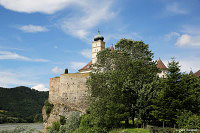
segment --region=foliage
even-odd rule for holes
[[[137,102],[139,98],[139,93],[143,88],[143,86],[152,82],[157,76],[158,69],[156,67],[156,62],[152,61],[153,56],[152,52],[148,50],[148,45],[141,41],[135,41],[127,39],[121,39],[115,46],[116,50],[106,49],[98,53],[97,58],[98,58],[97,62],[93,67],[93,73],[90,74],[90,78],[87,82],[91,95],[91,103],[88,112],[85,117],[89,119],[86,120],[90,123],[87,123],[86,127],[93,128],[100,128],[106,131],[120,126],[121,121],[126,121],[127,125],[129,117],[133,121],[139,108],[141,108]]]
[[[60,124],[63,125],[66,123],[65,117],[64,116],[60,116]]]
[[[161,122],[165,122],[165,125],[173,127],[176,123],[177,117],[179,114],[179,112],[186,110],[190,111],[195,114],[199,114],[200,108],[200,78],[192,75],[181,73],[179,63],[172,59],[173,60],[169,63],[168,70],[167,78],[165,79],[160,79],[160,82],[158,83],[157,92],[157,96],[151,101],[153,101],[152,105],[153,109],[151,113],[157,120]]]
[[[47,133],[58,133],[61,125],[59,121],[56,121],[52,123],[52,126],[48,127],[47,128]]]
[[[188,129],[200,129],[200,116],[198,115],[192,114],[192,112],[190,111],[186,111],[186,109],[183,113],[182,111],[181,113],[177,118],[177,123],[179,128]]]
[[[47,128],[47,133],[71,133],[79,127],[80,123],[80,112],[72,112],[66,120],[65,119],[65,117],[63,116],[60,117],[60,121],[53,122],[52,124],[53,125]],[[60,123],[61,121],[62,123],[62,124]],[[65,121],[65,123],[63,122]]]
[[[66,123],[65,124],[60,126],[59,133],[70,133],[77,129],[79,127],[80,123],[80,113],[78,112],[72,112],[72,113],[66,121]]]
[[[19,86],[21,87],[11,88],[1,88],[0,86],[0,110],[1,110],[5,110],[3,112],[1,111],[0,114],[0,123],[10,123],[15,122],[13,123],[20,122],[35,122],[42,121],[42,117],[41,113],[44,102],[48,97],[48,92],[40,92],[36,90],[28,88],[29,87]]]
[[[46,109],[46,113],[49,118],[49,116],[52,110],[54,105],[50,103],[49,102],[47,99],[44,103]]]

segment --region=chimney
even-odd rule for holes
[[[68,74],[68,69],[66,67],[65,72],[64,74]]]

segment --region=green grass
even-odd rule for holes
[[[150,133],[150,130],[139,128],[128,128],[124,129],[114,129],[111,131],[109,132],[112,133]]]

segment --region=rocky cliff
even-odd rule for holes
[[[53,104],[54,105],[49,115],[46,114],[46,107],[44,106],[42,111],[43,115],[44,125],[44,132],[46,132],[46,128],[50,126],[51,126],[52,122],[57,121],[60,119],[60,116],[64,116],[66,119],[72,112],[77,111],[83,113],[84,113],[86,109],[88,104],[87,103],[88,90],[86,86],[86,81],[89,76],[89,74],[87,73],[76,73],[72,74],[64,74],[60,75],[60,77],[51,78],[50,81],[49,100],[48,98],[49,103]]]

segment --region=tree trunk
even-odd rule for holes
[[[128,127],[129,125],[129,121],[128,117],[125,121],[125,126]]]

